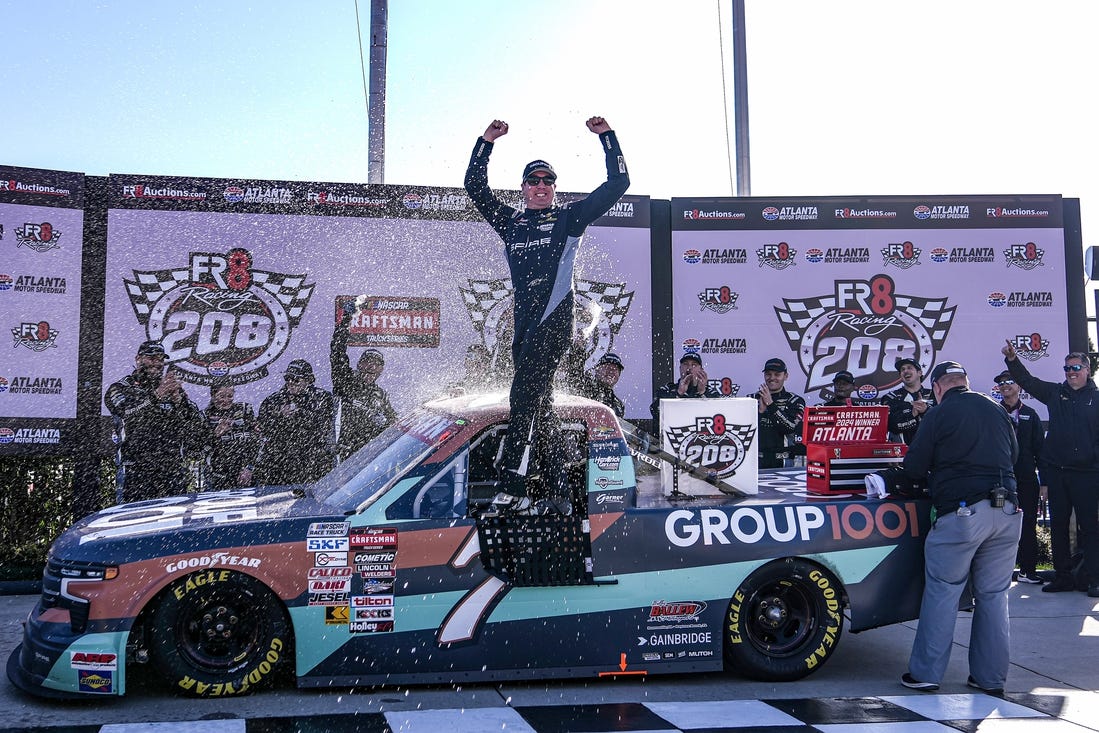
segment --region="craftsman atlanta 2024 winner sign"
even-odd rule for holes
[[[974,390],[991,391],[993,377],[1002,370],[1000,349],[1008,339],[1036,373],[1052,374],[1056,364],[1045,370],[1043,360],[1069,352],[1064,230],[1059,196],[977,197],[899,197],[864,199],[672,199],[673,337],[676,358],[691,350],[701,355],[711,378],[724,377],[746,394],[758,389],[765,360],[782,357],[789,369],[788,389],[803,395],[811,406],[827,399],[835,373],[849,370],[856,378],[857,398],[873,400],[898,386],[897,358],[914,358],[927,374],[935,363],[949,358],[967,365]]]

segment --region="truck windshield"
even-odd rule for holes
[[[325,503],[340,507],[346,511],[353,511],[378,499],[402,477],[457,432],[458,422],[451,416],[420,408],[386,430],[342,463],[318,482],[314,488],[316,498]]]

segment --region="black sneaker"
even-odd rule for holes
[[[1067,576],[1058,576],[1053,581],[1042,587],[1042,591],[1052,593],[1074,591],[1076,590],[1075,584],[1072,578]]]
[[[1043,584],[1045,581],[1038,577],[1034,571],[1029,572],[1024,572],[1020,571],[1017,575],[1016,582],[1030,584]]]
[[[931,682],[923,682],[915,679],[910,673],[907,672],[902,675],[901,681],[904,686],[911,689],[928,692],[939,690],[939,684]]]
[[[979,685],[975,679],[970,675],[967,680],[967,686],[973,689],[975,689],[990,695],[1002,696],[1004,693],[1004,688],[989,688]]]
[[[1099,584],[1091,584],[1088,588],[1087,593],[1088,597],[1099,598]]]

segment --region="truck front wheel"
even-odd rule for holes
[[[725,624],[725,657],[730,666],[750,678],[767,681],[790,681],[802,678],[816,670],[832,656],[842,634],[842,588],[833,574],[818,565],[799,559],[789,558],[765,565],[749,576],[737,590],[730,603]]]

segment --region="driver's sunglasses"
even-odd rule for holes
[[[1013,380],[1005,379],[1006,380],[1002,380],[997,383],[999,386],[1012,385],[1016,384],[1017,383]]]
[[[527,177],[523,180],[528,186],[535,187],[541,183],[547,186],[553,186],[556,182],[556,178],[552,176],[538,176],[532,175]]]
[[[1063,369],[1066,373],[1071,371],[1072,372],[1077,372],[1081,371],[1085,366],[1081,364],[1073,364],[1071,365],[1064,365]]]

